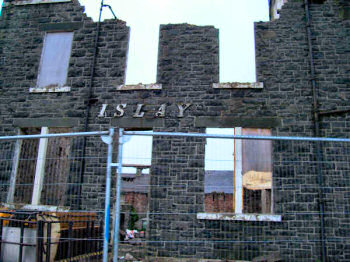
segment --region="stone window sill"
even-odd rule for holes
[[[69,208],[65,207],[57,206],[39,205],[25,204],[16,204],[0,203],[5,207],[6,207],[10,209],[32,210],[40,211],[55,212],[65,212],[69,211]]]
[[[67,86],[61,86],[63,87],[57,86],[51,86],[49,87],[40,87],[30,88],[29,91],[31,93],[58,93],[69,92],[71,91],[71,87]]]
[[[21,1],[16,1],[8,3],[4,3],[3,7],[6,7],[12,5],[23,5],[40,4],[58,3],[66,2],[70,2],[73,0],[23,0]]]
[[[162,88],[162,84],[156,84],[158,83],[150,84],[143,84],[139,83],[141,84],[131,85],[119,85],[117,88],[118,91],[122,91],[139,90],[161,90]]]
[[[239,221],[256,221],[275,222],[282,222],[282,216],[280,215],[266,214],[241,214],[221,213],[197,213],[197,219],[202,220],[218,220]]]
[[[244,83],[238,82],[229,82],[227,83],[213,83],[212,87],[216,89],[263,89],[263,82],[248,82]]]

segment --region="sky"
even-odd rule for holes
[[[148,83],[152,83],[156,82],[156,74],[159,28],[159,24],[178,23],[186,23],[198,25],[212,25],[219,29],[220,41],[220,82],[256,82],[255,75],[254,26],[253,21],[268,21],[268,0],[252,0],[248,1],[236,0],[105,0],[105,4],[111,5],[117,17],[122,20],[126,21],[131,28],[131,36],[129,48],[127,77],[126,78],[126,84]],[[98,17],[100,2],[99,0],[78,0],[85,6],[87,15],[97,21]],[[105,7],[102,18],[112,18],[111,12]]]
[[[254,32],[253,21],[268,21],[268,0],[252,0],[248,1],[240,0],[104,0],[105,4],[111,5],[117,17],[122,20],[126,21],[131,28],[131,35],[129,47],[128,62],[126,78],[126,84],[133,84],[142,83],[147,84],[156,82],[156,75],[159,29],[159,24],[178,23],[186,23],[198,25],[212,25],[219,29],[220,45],[220,82],[256,82],[255,68]],[[86,13],[97,22],[101,0],[78,0],[84,6]],[[113,18],[108,8],[104,8],[102,19]],[[2,8],[3,0],[0,1]]]

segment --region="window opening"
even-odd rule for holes
[[[70,138],[65,137],[33,139],[23,139],[20,146],[19,157],[16,177],[16,181],[13,200],[14,203],[30,204],[37,205],[42,204],[46,205],[63,206],[65,202],[66,191],[66,187],[69,171]],[[52,133],[63,133],[70,132],[70,128],[51,128],[44,127],[40,128],[22,128],[20,132],[24,135],[28,135]],[[10,202],[13,202],[10,196]]]
[[[65,85],[67,80],[68,69],[73,37],[73,32],[60,32],[56,33],[47,33],[45,36],[41,59],[40,67],[38,76],[37,87],[41,88],[50,87],[56,86],[61,87]]]
[[[271,140],[260,140],[222,139],[208,138],[205,150],[205,211],[225,213],[229,212],[242,213],[260,213],[267,214],[272,213],[272,145]],[[245,128],[207,128],[206,132],[209,134],[222,134],[249,135],[267,136],[271,135],[270,129]]]
[[[271,140],[242,140],[242,174],[243,178],[242,181],[243,191],[243,213],[271,213],[271,200],[272,178],[272,145]],[[271,134],[270,130],[266,129],[246,128],[242,128],[242,135],[263,136],[270,136]]]
[[[147,219],[150,175],[151,175],[150,170],[152,159],[152,146],[153,136],[125,136],[123,148],[122,188],[122,218],[120,226],[122,232],[126,232],[126,230],[135,230],[143,231],[146,229],[144,225]],[[123,237],[127,240],[131,235]]]
[[[224,213],[233,212],[234,200],[234,175],[233,177],[234,169],[234,141],[231,139],[225,139],[209,138],[206,140],[205,155],[205,212],[222,212]],[[206,133],[209,134],[216,134],[231,135],[235,132],[233,128],[207,128]],[[225,195],[225,201],[222,199]]]
[[[134,174],[138,175],[145,174],[149,174],[149,169],[151,165],[152,153],[152,136],[140,136],[134,135],[136,136],[125,136],[125,139],[123,147],[123,165],[122,174]]]

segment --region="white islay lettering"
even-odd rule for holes
[[[132,116],[135,118],[142,118],[144,116],[144,112],[141,111],[143,106],[143,104],[137,104],[137,108],[134,115]]]
[[[116,108],[116,111],[118,111],[114,113],[114,117],[123,117],[125,112],[124,109],[126,108],[127,104],[118,104]]]
[[[184,103],[186,104],[180,103],[177,104],[179,111],[178,116],[176,117],[181,118],[184,116],[184,111],[190,107],[192,105],[189,103]]]
[[[162,104],[158,110],[155,114],[155,117],[165,117],[166,108],[166,104]]]
[[[101,118],[105,118],[114,117],[119,118],[124,117],[127,104],[125,103],[121,103],[123,104],[117,104],[115,108],[115,112],[108,112],[109,107],[110,108],[108,104],[103,104],[97,117]],[[166,115],[167,104],[165,103],[161,104],[159,108],[153,113],[155,118],[164,118]],[[191,103],[179,103],[177,104],[178,112],[177,116],[178,118],[182,118],[184,117],[184,113],[191,105]],[[134,118],[143,118],[145,114],[145,111],[143,111],[144,104],[137,104],[135,111],[133,115]]]
[[[106,109],[107,109],[108,104],[103,104],[99,114],[98,117],[107,117]]]

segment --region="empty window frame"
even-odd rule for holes
[[[52,87],[61,87],[65,85],[67,80],[68,68],[71,51],[73,36],[73,32],[56,32],[54,33],[47,33],[45,36],[40,65],[37,83],[37,87],[41,88]]]
[[[149,170],[151,166],[152,156],[152,136],[144,136],[134,135],[132,136],[125,136],[125,141],[123,147],[123,167],[122,172],[124,175],[129,174],[134,175],[149,174]]]
[[[143,222],[147,220],[150,177],[150,170],[152,159],[152,150],[153,136],[125,136],[125,142],[123,146],[122,163],[123,161],[122,176],[122,201],[126,204],[124,209],[122,210],[120,226],[122,230],[131,229],[144,229]]]
[[[267,214],[272,213],[272,145],[270,140],[223,139],[207,138],[205,154],[205,211],[223,213],[232,212],[240,214],[243,213],[258,213]],[[246,128],[207,128],[207,133],[212,134],[244,135],[267,136],[271,134],[270,129]]]
[[[10,189],[8,195],[7,203],[16,203],[38,205],[42,204],[46,205],[63,206],[65,202],[65,197],[69,168],[70,138],[64,137],[58,137],[56,138],[26,139],[18,140],[17,145],[18,149],[15,158],[17,159],[12,174]],[[63,133],[71,131],[67,128],[53,128],[44,127],[40,128],[21,128],[21,135],[27,135],[55,133]]]

